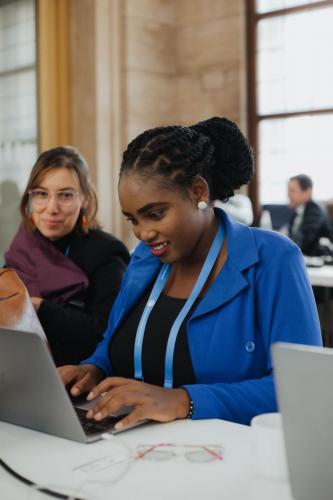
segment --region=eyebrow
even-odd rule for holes
[[[167,205],[167,202],[154,202],[147,204],[139,209],[137,212],[138,214],[142,214],[159,205],[160,206]],[[130,216],[131,214],[127,212],[123,211],[123,214],[126,216]]]
[[[57,192],[61,191],[65,191],[70,190],[77,191],[77,189],[73,187],[65,187],[63,188],[57,189]],[[39,189],[43,190],[48,191],[48,188],[46,188],[42,186],[39,185],[34,188],[35,189]]]

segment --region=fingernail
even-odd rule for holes
[[[93,414],[92,410],[89,410],[86,415],[87,418],[92,418]]]
[[[79,395],[80,393],[79,389],[76,387],[74,387],[71,389],[71,393],[74,395]]]
[[[102,419],[102,413],[100,412],[95,415],[95,419],[98,420]]]
[[[94,396],[93,392],[90,392],[87,397],[87,400],[90,400],[94,398]]]
[[[117,422],[119,423],[116,423],[114,427],[115,427],[116,430],[119,430],[123,428],[124,426],[125,425],[121,422]]]

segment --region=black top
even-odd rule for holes
[[[65,254],[68,248],[67,256],[79,267],[83,270],[89,280],[88,288],[78,293],[65,303],[56,302],[49,299],[44,299],[38,311],[38,316],[48,339],[53,357],[57,366],[68,364],[76,364],[93,353],[106,328],[110,310],[120,288],[123,276],[130,258],[128,251],[123,243],[111,235],[99,230],[91,230],[85,235],[72,234],[54,242],[55,246]]]
[[[292,231],[292,227],[296,216],[296,211],[293,212],[289,227],[289,234],[296,244],[298,244],[304,255],[314,256],[323,254],[320,248],[319,239],[323,237],[329,238],[332,242],[332,225],[327,211],[323,205],[310,200],[305,206],[302,222],[295,236]]]
[[[143,377],[145,382],[160,386],[164,385],[165,352],[170,331],[177,316],[185,303],[186,299],[175,298],[161,294],[152,311],[147,322],[145,332],[142,349],[142,365]],[[123,322],[113,336],[109,345],[109,354],[113,375],[129,378],[134,378],[134,346],[137,329],[142,313],[150,294],[151,287],[140,299],[131,312]],[[178,334],[175,346],[173,366],[173,386],[178,387],[185,384],[192,384],[196,382],[189,350],[186,325],[188,319],[199,302],[200,297],[195,303],[182,324]]]

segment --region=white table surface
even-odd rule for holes
[[[333,287],[333,265],[325,265],[317,268],[315,267],[307,267],[307,269],[310,279],[312,285],[314,286]]]
[[[149,424],[112,437],[110,441],[101,441],[90,444],[82,444],[0,422],[0,457],[17,471],[35,481],[45,485],[75,487],[85,482],[84,491],[90,491],[88,499],[95,500],[109,499],[124,500],[211,500],[292,500],[288,482],[271,481],[259,477],[253,472],[252,453],[252,428],[219,420],[190,421],[186,420],[163,424]],[[163,462],[144,459],[129,460],[109,466],[110,459],[125,458],[129,456],[131,450],[135,454],[138,444],[157,444],[163,442],[185,444],[222,444],[225,451],[224,460],[205,463],[196,463],[190,462],[180,455]],[[0,468],[1,500],[34,500],[52,498],[23,485]],[[89,472],[89,464],[102,470]],[[98,483],[86,482],[98,479]]]

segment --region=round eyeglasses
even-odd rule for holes
[[[138,445],[136,459],[142,459],[160,462],[169,460],[178,457],[182,457],[191,462],[197,462],[199,463],[217,461],[223,461],[224,453],[224,449],[222,445],[210,444],[203,445],[185,444],[185,445],[166,443],[159,443],[161,444],[149,445]]]
[[[78,190],[72,189],[64,189],[58,191],[54,194],[56,201],[60,206],[70,207],[75,203],[80,194]],[[39,207],[45,207],[49,202],[52,196],[47,190],[37,188],[29,191],[29,197],[32,204]]]

